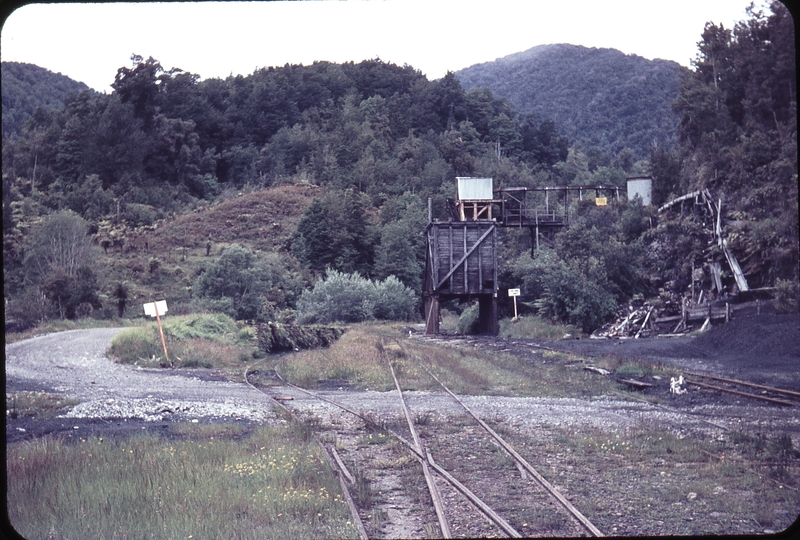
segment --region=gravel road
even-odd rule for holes
[[[97,418],[147,421],[209,419],[247,420],[257,422],[270,422],[275,420],[272,402],[252,387],[223,380],[204,380],[195,374],[203,373],[207,378],[214,379],[213,374],[206,371],[145,369],[113,362],[104,355],[111,341],[123,328],[66,331],[45,335],[6,345],[6,392],[29,390],[47,391],[68,396],[81,402],[65,415],[69,418]]]

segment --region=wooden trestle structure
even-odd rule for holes
[[[426,334],[439,334],[440,302],[455,299],[466,300],[477,299],[479,304],[479,333],[495,334],[499,333],[497,306],[497,228],[502,227],[528,227],[531,231],[533,250],[538,250],[539,230],[553,230],[564,226],[568,221],[569,193],[575,191],[581,200],[585,194],[594,194],[597,204],[605,204],[607,200],[601,193],[608,192],[619,201],[621,187],[615,186],[568,186],[533,188],[511,187],[492,191],[491,178],[458,178],[458,199],[450,202],[448,209],[450,219],[446,221],[432,220],[429,207],[429,222],[423,233],[426,237],[426,262],[424,288]]]
[[[479,329],[481,333],[497,334],[497,224],[490,220],[473,221],[431,222],[425,229],[427,250],[425,277],[425,302],[426,334],[439,334],[439,307],[441,300],[478,298],[479,304]]]

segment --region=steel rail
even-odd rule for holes
[[[363,540],[368,540],[368,535],[359,514],[345,481],[344,474],[336,474],[341,486],[345,497],[346,502],[359,532],[360,538]],[[338,472],[339,470],[332,460],[327,450],[317,438],[317,441],[323,449],[326,460],[333,470]],[[341,471],[346,473],[346,469],[342,466]]]
[[[704,415],[691,411],[684,411],[666,406],[658,403],[654,403],[630,394],[622,394],[621,392],[611,391],[613,393],[625,399],[631,399],[663,410],[673,414],[695,416],[700,421],[715,427],[726,431],[730,431],[730,428],[699,417]]]
[[[740,380],[720,377],[685,371],[684,374],[689,376],[703,378],[733,384],[750,387],[796,398],[800,398],[800,392],[799,392],[767,386]]]
[[[346,484],[344,476],[346,474],[349,478],[349,473],[343,466],[341,469],[335,464],[327,450],[321,441],[315,436],[315,440],[323,451],[323,455],[339,481],[347,504],[359,534],[361,540],[368,540],[368,535],[365,528],[352,497]],[[273,402],[285,410],[288,414],[293,416],[292,412],[283,404],[262,390],[258,388],[249,381],[247,377],[250,367],[244,371],[244,382],[254,389],[270,398]],[[281,381],[284,380],[275,369],[276,374]]]
[[[450,526],[447,520],[439,491],[431,474],[428,459],[421,461],[423,472],[431,497],[443,538],[452,538]],[[419,454],[423,454],[424,450],[422,443],[416,430],[400,386],[391,362],[387,361],[396,387],[406,420],[408,424],[414,443]]]
[[[690,380],[686,380],[686,383],[711,390],[760,400],[781,405],[795,407],[800,407],[800,403],[773,398],[726,388]]]
[[[429,466],[457,490],[491,521],[500,527],[509,537],[516,538],[523,537],[510,524],[493,510],[468,488],[442,468],[424,455],[417,451],[414,444],[390,428],[381,428],[402,443],[421,461],[428,461]],[[366,423],[372,422],[363,415],[341,404],[294,385],[285,381],[275,368],[275,373],[285,385],[308,395],[337,407],[359,418]]]
[[[457,401],[500,445],[505,450],[521,465],[553,496],[563,505],[590,534],[597,537],[602,537],[605,535],[594,525],[557,490],[537,471],[503,439],[489,426],[464,404],[462,400],[447,388],[424,364],[420,363],[433,379],[437,381],[447,393]]]

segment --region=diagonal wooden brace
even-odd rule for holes
[[[445,276],[438,283],[434,289],[439,289],[443,285],[446,280],[450,278],[457,268],[464,263],[469,256],[483,241],[494,229],[496,227],[492,224],[483,235],[477,240],[475,244],[471,246],[461,258],[453,265]]]

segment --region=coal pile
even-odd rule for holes
[[[754,358],[781,358],[794,357],[800,359],[800,313],[791,314],[765,314],[758,316],[735,318],[728,323],[716,326],[694,339],[692,345],[709,357],[740,356]]]

